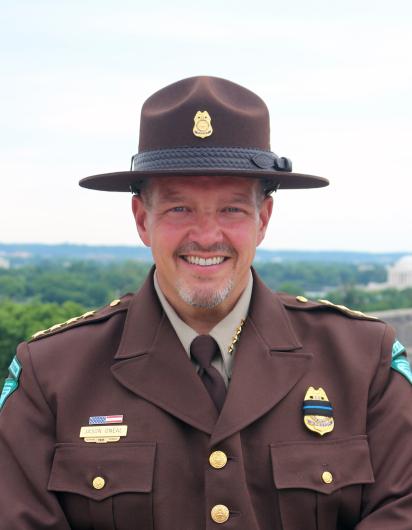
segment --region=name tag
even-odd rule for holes
[[[128,425],[100,425],[98,426],[85,426],[81,427],[80,434],[80,438],[84,439],[85,442],[98,443],[116,442],[120,440],[121,437],[125,437],[127,435]]]

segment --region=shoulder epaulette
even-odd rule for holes
[[[128,303],[132,295],[128,294],[120,298],[114,300],[107,305],[100,309],[88,311],[78,316],[73,317],[64,322],[55,324],[49,328],[34,333],[28,341],[31,342],[56,333],[87,323],[99,321],[109,318],[112,315],[121,311],[125,311],[128,307]]]
[[[343,305],[335,304],[329,300],[321,299],[314,301],[309,300],[303,296],[298,296],[294,297],[289,295],[282,294],[280,295],[286,307],[295,309],[310,310],[327,307],[333,310],[335,310],[347,316],[358,319],[379,321],[378,318],[364,313],[360,311],[351,309]]]

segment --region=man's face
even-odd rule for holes
[[[261,198],[257,181],[252,179],[229,177],[153,177],[142,197],[133,197],[133,211],[138,231],[144,244],[151,247],[160,287],[172,306],[181,314],[189,304],[192,308],[218,308],[225,313],[229,312],[246,286],[256,247],[263,239],[272,209],[272,198]]]

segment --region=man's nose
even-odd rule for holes
[[[211,212],[205,212],[196,214],[195,219],[190,231],[190,238],[205,247],[222,240],[222,231],[217,216]]]

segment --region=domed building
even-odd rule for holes
[[[387,283],[389,287],[393,287],[401,289],[412,287],[412,255],[408,255],[403,257],[397,261],[394,265],[388,268],[388,279]]]

